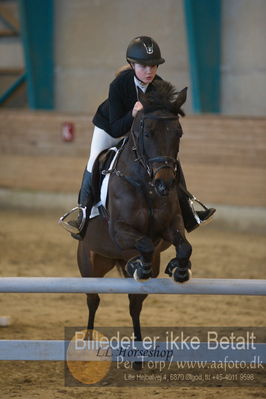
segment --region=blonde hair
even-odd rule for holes
[[[124,71],[131,69],[131,66],[127,64],[128,65],[124,65],[118,69],[115,73],[115,77],[120,76],[118,75]]]

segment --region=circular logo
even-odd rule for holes
[[[66,355],[66,360],[68,368],[73,377],[80,382],[86,384],[94,384],[102,380],[108,373],[110,369],[112,360],[112,352],[109,343],[108,338],[98,331],[96,330],[84,330],[80,331],[77,331],[71,340],[68,347]]]

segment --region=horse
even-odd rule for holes
[[[182,283],[188,281],[190,277],[192,247],[185,237],[184,225],[178,197],[179,164],[177,158],[182,130],[179,119],[183,112],[181,107],[186,101],[187,87],[179,92],[169,83],[164,81],[156,83],[154,90],[142,98],[143,110],[139,111],[134,119],[131,129],[114,167],[110,171],[108,201],[106,208],[108,212],[108,219],[98,216],[89,220],[84,238],[79,244],[77,254],[79,270],[82,277],[104,277],[106,273],[116,266],[122,275],[127,278],[133,277],[137,280],[145,281],[150,278],[157,278],[160,268],[160,254],[171,245],[175,246],[176,256],[167,265],[165,272],[177,282]],[[140,314],[146,294],[129,294],[129,309],[133,324],[134,337],[138,341],[142,340],[141,335]],[[87,294],[87,303],[89,314],[87,330],[92,331],[94,327],[95,315],[100,302],[99,294]],[[100,156],[94,166],[93,176],[99,176],[103,161]]]

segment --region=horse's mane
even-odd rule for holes
[[[185,115],[182,109],[177,106],[176,100],[179,93],[173,85],[169,82],[162,80],[158,80],[153,82],[151,91],[145,95],[141,101],[143,105],[144,113],[153,112],[159,110],[164,110],[174,114],[183,116]]]

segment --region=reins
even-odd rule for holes
[[[176,158],[165,156],[159,156],[151,158],[147,158],[145,151],[143,134],[144,136],[144,122],[146,119],[155,120],[175,120],[179,117],[168,113],[167,114],[155,115],[151,113],[148,114],[144,114],[140,122],[140,127],[141,129],[138,135],[138,142],[134,133],[135,120],[133,123],[130,132],[130,136],[132,137],[133,145],[132,150],[135,154],[136,157],[134,161],[139,162],[146,172],[150,180],[163,168],[171,168],[175,176],[178,169],[178,162]],[[103,171],[102,174],[106,174],[110,173],[122,178],[135,187],[144,189],[143,183],[131,177],[126,175],[117,168],[118,161],[125,144],[128,143],[128,136],[124,141],[118,152],[119,152],[115,163],[111,169]],[[153,172],[153,168],[150,166],[155,163],[160,164]],[[148,185],[152,186],[151,180]]]
[[[138,136],[138,142],[134,133],[135,120],[131,128],[130,134],[131,134],[133,145],[132,149],[136,156],[135,161],[140,163],[146,171],[151,180],[155,174],[160,170],[164,168],[168,168],[172,169],[175,176],[177,171],[177,161],[175,158],[166,156],[160,156],[149,158],[146,155],[144,145],[144,123],[146,119],[155,120],[175,120],[179,118],[174,115],[168,114],[170,113],[165,114],[157,115],[150,113],[142,116],[140,123],[140,132]],[[152,164],[156,163],[161,164],[155,171],[153,171]]]

